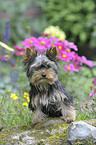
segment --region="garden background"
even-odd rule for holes
[[[4,0],[0,2],[0,41],[5,43],[12,48],[17,45],[21,48],[21,43],[24,39],[32,37],[32,36],[39,37],[46,27],[53,25],[54,26],[58,26],[65,32],[66,38],[69,42],[73,42],[77,45],[78,49],[78,55],[87,57],[87,59],[93,60],[96,65],[96,56],[96,15],[95,11],[96,7],[95,0],[74,0],[76,1],[69,0],[60,2],[59,0],[42,0],[38,1],[34,0],[18,0]],[[32,121],[32,112],[28,108],[27,104],[29,101],[28,95],[29,89],[29,83],[24,70],[23,63],[23,55],[10,55],[13,53],[5,48],[0,46],[0,57],[2,58],[0,61],[0,124],[5,128],[9,127],[13,125],[24,124],[30,124]],[[96,69],[95,65],[91,68],[85,65],[84,65],[82,69],[77,72],[65,71],[62,67],[64,60],[60,64],[60,73],[59,78],[62,82],[68,91],[74,96],[75,100],[75,104],[77,111],[77,120],[80,120],[96,118],[96,99],[95,95],[88,97],[90,92],[94,91],[96,84],[93,84],[93,81],[96,76]]]

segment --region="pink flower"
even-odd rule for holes
[[[57,51],[64,52],[66,50],[67,50],[66,44],[65,46],[63,42],[64,41],[58,41],[54,43],[54,46],[57,46],[55,47],[59,50]]]
[[[77,46],[72,42],[68,42],[66,39],[64,42],[67,47],[75,50],[76,52],[78,50]]]
[[[42,33],[41,34],[45,36],[49,36],[53,34]]]
[[[93,82],[96,87],[96,78],[94,78]]]
[[[52,45],[52,39],[50,38],[49,40],[47,37],[43,38],[44,37],[38,37],[37,41],[38,42],[33,45],[37,48],[38,52],[43,52],[50,48]]]
[[[60,54],[59,58],[62,60],[66,61],[64,62],[68,62],[71,61],[74,57],[74,53],[76,52],[69,52],[69,53],[65,51],[62,51]]]
[[[93,61],[89,60],[86,60],[88,59],[84,56],[81,57],[83,62],[84,63],[90,67],[93,67],[94,65]]]
[[[89,95],[89,96],[87,97],[92,98],[96,92],[96,89],[94,89]]]
[[[30,37],[32,38],[26,38],[23,42],[22,40],[22,45],[25,45],[25,49],[27,47],[32,48],[30,47],[35,46],[33,45],[37,43],[37,39],[34,37]]]
[[[53,37],[50,38],[55,42],[55,41],[59,41],[59,38]]]
[[[16,56],[20,56],[24,55],[25,51],[19,51],[15,53]]]
[[[79,70],[75,68],[73,64],[69,64],[69,66],[65,65],[64,64],[64,69],[67,71],[71,71],[74,72],[72,71],[78,72]]]
[[[19,51],[24,51],[25,49],[21,47],[20,47],[17,45],[15,45],[14,48]]]
[[[59,56],[60,59],[66,61],[64,62],[69,62],[71,59],[69,55],[65,50],[62,54],[61,52]]]

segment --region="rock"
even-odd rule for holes
[[[71,134],[68,140],[68,136],[66,132],[70,127],[74,123],[69,124],[64,123],[64,121],[62,119],[58,118],[49,118],[47,119],[37,124],[36,124],[34,128],[31,127],[31,124],[30,126],[24,125],[17,125],[12,127],[8,129],[3,129],[0,133],[0,145],[12,145],[10,144],[17,145],[69,145],[75,142],[71,142],[71,135],[73,136],[73,134]],[[85,127],[86,130],[86,124],[89,126],[91,126],[91,131],[93,131],[92,136],[95,142],[95,133],[94,128],[96,128],[86,123],[85,124],[83,127]],[[77,143],[78,143],[78,139],[75,138],[76,142]],[[96,119],[94,122],[96,123]],[[90,141],[89,139],[88,137],[88,141]],[[87,145],[86,141],[85,144],[86,145]],[[88,132],[90,130],[89,128]],[[81,144],[83,145],[82,142]],[[77,122],[73,122],[75,123]],[[69,131],[68,133],[70,133]],[[78,126],[77,127],[78,129]]]
[[[3,127],[0,123],[0,132],[3,128]]]
[[[70,143],[74,145],[78,140],[78,144],[81,143],[82,144],[86,144],[87,145],[89,141],[91,143],[89,144],[94,144],[95,145],[96,143],[96,127],[93,126],[88,124],[83,121],[80,121],[76,122],[72,122],[69,126],[67,130],[67,139]]]
[[[58,144],[56,145],[60,144],[62,145],[62,142],[66,145],[67,141],[66,129],[67,129],[69,124],[65,124],[63,120],[59,118],[49,118],[47,119],[43,122],[38,123],[33,129],[30,124],[30,126],[23,125],[23,126],[20,125],[14,126],[8,129],[3,129],[1,133],[0,131],[0,143],[5,144],[6,144],[10,143],[16,145],[14,144],[18,145],[20,144],[21,145],[31,145],[29,144],[36,145],[48,145],[55,144],[53,145]]]

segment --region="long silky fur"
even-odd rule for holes
[[[52,48],[51,50],[47,51],[47,53],[45,54],[41,54],[39,55],[33,50],[27,49],[26,51],[24,63],[27,76],[29,78],[30,84],[30,89],[29,93],[30,97],[29,107],[35,114],[39,114],[37,118],[35,115],[35,120],[42,118],[45,118],[45,116],[54,117],[63,117],[63,118],[66,122],[70,122],[75,120],[76,114],[76,112],[73,106],[73,96],[67,92],[65,88],[61,83],[58,78],[58,72],[59,74],[58,65],[58,60],[57,62],[58,54],[56,48]],[[43,83],[43,80],[41,76],[42,73],[46,73],[47,74],[46,78]],[[33,55],[31,58],[30,54]]]

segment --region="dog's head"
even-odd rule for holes
[[[47,50],[45,54],[37,54],[37,51],[33,50],[35,49],[26,48],[26,50],[24,58],[25,70],[26,68],[27,75],[29,79],[31,84],[38,85],[43,85],[50,84],[50,85],[54,83],[54,82],[58,80],[58,60],[57,62],[59,55],[59,53],[57,49],[55,48],[57,47],[54,47]]]

